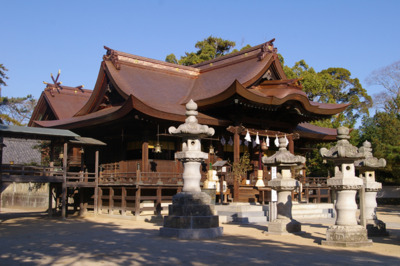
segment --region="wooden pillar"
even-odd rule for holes
[[[98,204],[99,186],[99,152],[100,151],[96,150],[95,155],[95,180],[94,197],[94,214],[97,215],[98,213]]]
[[[86,211],[85,206],[84,192],[83,190],[85,189],[81,188],[80,187],[78,194],[79,192],[80,203],[79,208],[80,206],[79,215],[82,216],[84,215]]]
[[[97,213],[100,214],[101,214],[102,210],[102,203],[103,191],[101,187],[98,187],[98,200]]]
[[[135,199],[135,216],[138,217],[139,217],[140,213],[140,201],[141,189],[139,185],[136,190]]]
[[[62,193],[62,218],[64,219],[66,218],[67,210],[67,187],[66,183],[67,175],[67,168],[68,146],[67,142],[64,143],[63,160],[63,174]]]
[[[111,215],[113,214],[114,204],[114,191],[113,187],[109,187],[109,206],[108,210],[109,208],[108,214],[112,214]]]
[[[126,208],[127,204],[126,200],[127,192],[126,187],[122,187],[121,190],[121,215],[125,216],[126,214]]]
[[[287,137],[289,141],[289,152],[293,154],[294,154],[294,144],[293,135],[290,135]]]
[[[48,206],[48,216],[51,217],[52,217],[53,208],[52,204],[53,194],[53,187],[52,183],[49,183],[49,196],[48,201],[49,199]]]
[[[142,160],[141,171],[144,172],[148,172],[148,159],[149,161],[148,144],[150,144],[146,141],[145,140],[142,144]]]
[[[159,185],[159,187],[157,187],[157,197],[155,206],[156,211],[156,215],[161,215],[162,207],[161,205],[162,201],[162,189]]]
[[[241,131],[239,127],[236,127],[234,133],[234,163],[239,163],[240,159],[240,135]],[[239,200],[239,183],[240,181],[235,175],[234,180],[234,196],[233,200],[234,202],[238,202]]]

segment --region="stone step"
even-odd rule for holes
[[[246,224],[255,224],[262,223],[266,224],[267,222],[267,217],[265,216],[261,216],[257,217],[238,217],[233,219],[234,224],[235,223]]]
[[[316,214],[325,213],[323,212],[327,209],[292,209],[292,213],[293,215],[296,214],[305,214],[303,213],[312,214]]]
[[[332,214],[328,213],[321,213],[319,214],[306,214],[292,215],[293,219],[310,219],[327,218],[332,218]]]

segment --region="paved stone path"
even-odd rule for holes
[[[222,224],[224,231],[223,237],[213,240],[180,240],[159,237],[160,223],[100,217],[70,218],[63,220],[59,218],[48,218],[44,213],[24,212],[2,208],[0,215],[0,265],[173,265],[262,265],[266,264],[281,265],[400,265],[400,208],[386,207],[379,209],[378,218],[386,222],[390,233],[390,237],[371,238],[374,243],[372,247],[358,248],[341,248],[321,246],[320,243],[325,237],[326,228],[335,221],[331,219],[301,221],[303,234],[283,236],[265,235],[266,225],[242,225]]]

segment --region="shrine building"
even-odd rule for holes
[[[182,165],[174,157],[175,152],[180,151],[181,140],[167,133],[168,128],[183,123],[185,119],[185,104],[192,99],[198,106],[198,122],[215,128],[215,136],[202,140],[203,151],[210,153],[201,170],[205,179],[212,164],[220,160],[238,162],[244,152],[248,152],[254,167],[240,183],[239,195],[233,195],[234,178],[228,179],[228,199],[245,202],[260,201],[255,183],[257,179],[257,170],[263,170],[265,182],[270,178],[269,170],[261,165],[261,156],[273,154],[277,149],[273,141],[278,137],[287,137],[290,153],[303,153],[308,144],[336,139],[336,130],[313,126],[310,122],[329,118],[345,110],[348,104],[329,104],[310,101],[302,88],[300,80],[287,79],[272,40],[260,45],[195,65],[189,66],[178,65],[117,51],[107,47],[101,63],[96,83],[92,91],[80,87],[67,87],[55,82],[46,86],[29,123],[30,127],[67,129],[79,135],[96,139],[108,144],[100,149],[100,170],[98,199],[93,199],[94,192],[92,188],[86,190],[88,201],[100,200],[99,206],[109,210],[136,211],[141,201],[148,199],[160,202],[168,199],[181,188]],[[68,167],[77,171],[94,171],[94,159],[83,149],[71,147],[68,152]]]

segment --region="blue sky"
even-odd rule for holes
[[[105,0],[56,1],[0,0],[0,10],[2,25],[0,41],[0,62],[9,68],[7,86],[2,89],[2,96],[23,96],[32,93],[37,99],[45,86],[42,81],[51,82],[50,73],[56,74],[61,69],[60,81],[65,85],[72,86],[84,85],[86,89],[93,89],[102,58],[105,53],[103,46],[133,54],[160,60],[165,60],[166,55],[173,53],[179,58],[186,51],[195,51],[194,43],[211,35],[237,42],[237,48],[247,45],[257,45],[276,37],[275,45],[284,57],[287,65],[292,66],[297,61],[303,59],[318,71],[330,67],[343,67],[349,69],[354,77],[358,77],[371,96],[379,92],[380,88],[368,86],[364,81],[373,70],[390,64],[400,59],[400,17],[398,13],[400,9],[400,1],[379,0],[295,1],[251,1],[218,1],[200,0],[196,1],[170,0],[143,1]]]

